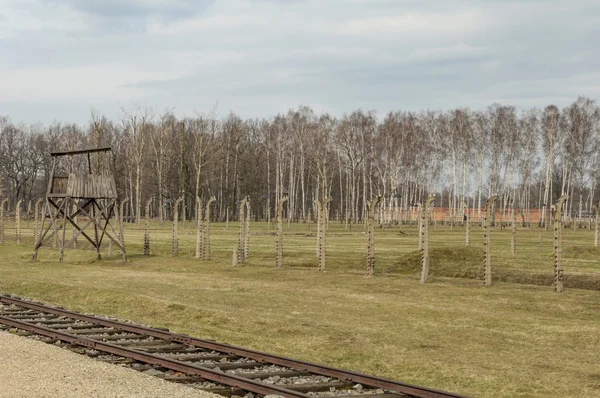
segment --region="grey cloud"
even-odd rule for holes
[[[100,1],[88,0],[72,0],[68,2],[72,8],[81,12],[91,15],[103,17],[123,17],[146,16],[158,13],[164,16],[183,18],[206,8],[214,1],[184,1],[180,0],[166,1],[120,0],[104,0]]]
[[[553,102],[564,106],[579,95],[598,96],[600,58],[593,39],[599,35],[600,4],[592,1],[465,1],[438,2],[375,0],[333,0],[324,2],[312,0],[264,1],[223,0],[202,2],[184,1],[73,1],[67,2],[72,10],[81,14],[86,29],[68,31],[31,29],[0,41],[4,71],[35,67],[54,69],[77,68],[97,71],[88,79],[102,79],[117,92],[128,92],[128,98],[101,97],[93,103],[75,107],[67,120],[84,121],[90,114],[81,110],[92,106],[112,117],[118,100],[147,102],[159,109],[175,105],[178,112],[191,112],[219,101],[223,113],[232,110],[248,116],[272,116],[284,106],[295,106],[302,103],[341,113],[357,108],[375,109],[382,113],[395,108],[414,109],[486,106],[497,100],[510,100],[516,105],[541,107]],[[31,99],[29,103],[15,103],[6,98],[0,100],[0,108],[47,121],[66,113],[57,104],[80,104],[78,97],[63,97],[59,91],[53,104]],[[406,26],[378,25],[371,22],[399,17]],[[111,75],[98,74],[98,65],[111,65]],[[37,112],[16,112],[27,107]],[[441,26],[428,26],[432,19]]]

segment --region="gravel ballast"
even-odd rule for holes
[[[172,383],[119,366],[103,363],[52,345],[0,331],[0,398],[47,397],[79,398],[84,397],[161,398],[165,397],[216,398],[220,396]]]

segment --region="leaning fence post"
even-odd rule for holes
[[[421,283],[426,283],[428,279],[429,267],[430,263],[429,252],[429,237],[428,233],[429,215],[429,209],[431,204],[435,200],[435,196],[429,196],[425,201],[422,207],[420,220],[421,226],[421,234],[420,238],[421,242]]]
[[[153,200],[151,197],[146,203],[145,210],[145,224],[144,247],[144,253],[145,257],[150,255],[150,206]]]
[[[562,247],[562,207],[564,202],[568,197],[567,195],[563,195],[557,200],[554,211],[555,215],[554,220],[554,288],[555,292],[560,293],[564,292],[563,281]]]
[[[16,205],[15,217],[16,227],[16,243],[19,244],[21,243],[21,205],[23,201],[24,200],[19,200]]]
[[[174,257],[178,255],[178,247],[179,249],[178,240],[178,234],[179,212],[179,206],[182,201],[185,198],[181,197],[175,201],[174,208],[173,231],[172,255]]]
[[[212,203],[216,201],[216,197],[213,196],[207,201],[206,205],[205,216],[204,229],[203,246],[202,250],[203,254],[203,260],[210,260],[211,246],[210,247],[211,241],[210,231],[211,211],[210,213]]]
[[[40,206],[40,205],[43,199],[39,199],[35,202],[34,209],[34,245],[36,244],[39,236],[40,230],[39,232],[40,226],[39,220],[40,216],[39,212]]]
[[[484,284],[489,287],[492,283],[491,256],[491,233],[490,229],[491,217],[491,213],[492,207],[494,203],[498,198],[498,196],[494,195],[487,200],[485,206],[484,218],[483,222],[484,234]]]
[[[288,196],[284,196],[277,204],[277,233],[276,256],[276,268],[282,268],[283,251],[282,247],[283,225],[283,204],[288,200]],[[310,218],[309,223],[310,225]]]
[[[124,211],[126,203],[130,200],[129,199],[128,197],[122,200],[120,204],[119,215],[119,238],[121,246],[124,247]]]

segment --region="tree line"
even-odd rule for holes
[[[50,125],[14,123],[8,116],[0,117],[0,196],[7,197],[9,210],[21,199],[26,203],[44,196],[52,151],[107,146],[113,147],[112,156],[94,159],[95,169],[114,174],[119,196],[131,198],[125,213],[139,222],[147,200],[153,198],[151,214],[162,221],[171,217],[175,200],[183,196],[183,216],[194,218],[196,198],[217,197],[214,219],[223,221],[236,216],[240,199],[250,196],[253,218],[270,221],[274,216],[277,201],[288,195],[286,217],[299,222],[315,216],[314,203],[330,197],[328,218],[354,223],[367,219],[367,201],[381,195],[379,220],[392,223],[430,195],[436,195],[434,206],[448,208],[451,220],[462,218],[464,204],[480,217],[486,197],[499,194],[498,206],[504,211],[518,207],[526,218],[532,209],[542,209],[542,220],[548,217],[550,205],[562,194],[570,195],[565,210],[568,215],[582,217],[600,202],[597,190],[600,167],[600,109],[593,99],[581,97],[563,109],[552,104],[542,109],[519,110],[511,105],[493,104],[482,110],[460,108],[447,111],[392,111],[380,117],[376,113],[357,110],[338,118],[326,113],[318,114],[305,105],[268,119],[242,118],[233,113],[220,118],[215,111],[178,119],[171,109],[160,113],[146,106],[133,105],[114,121],[92,111],[88,125],[54,123]],[[77,169],[78,165],[61,163],[58,168],[65,173]]]

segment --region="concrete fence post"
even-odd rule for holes
[[[599,241],[599,227],[598,212],[598,208],[595,204],[593,207],[593,208],[595,212],[595,227],[594,242],[594,246],[597,247],[598,247]]]
[[[484,220],[483,220],[484,238],[484,284],[489,287],[492,283],[492,275],[491,252],[491,230],[490,225],[492,221],[492,215],[491,213],[494,202],[498,199],[498,196],[494,195],[487,200],[485,205]]]
[[[555,205],[554,216],[554,288],[555,292],[560,293],[564,292],[563,279],[562,249],[562,207],[564,202],[568,199],[568,195],[562,195],[557,201]]]
[[[420,220],[421,226],[420,230],[421,232],[420,238],[421,242],[421,278],[420,282],[423,284],[427,282],[429,273],[430,262],[429,253],[429,236],[428,232],[429,228],[429,209],[431,204],[435,200],[435,196],[429,196],[425,201],[422,208]]]
[[[283,240],[283,206],[286,201],[288,201],[289,197],[285,195],[277,204],[277,232],[276,255],[276,268],[282,268],[283,262],[283,250],[282,246]],[[310,217],[308,222],[310,225]]]
[[[517,245],[516,238],[517,233],[516,224],[516,210],[513,205],[512,212],[512,231],[511,248],[511,252],[514,256],[516,253],[516,243]]]
[[[244,259],[245,228],[245,222],[246,218],[245,214],[246,210],[246,202],[247,198],[244,198],[239,205],[239,229],[238,236],[237,255],[237,259],[238,257],[237,263],[243,263]]]
[[[244,248],[244,254],[243,252],[244,259],[248,258],[249,254],[249,246],[250,230],[251,208],[250,197],[248,196],[247,195],[245,205],[246,203],[246,216],[245,225]]]
[[[320,202],[315,199],[315,204],[317,208],[317,254],[319,261],[319,271],[325,271],[326,265],[326,227],[325,223],[326,213],[326,205],[333,199],[330,197]]]
[[[466,203],[463,202],[463,208],[466,210],[465,215],[466,219],[465,224],[465,242],[466,246],[470,246],[470,224],[469,209]]]
[[[211,214],[211,207],[212,203],[216,201],[216,197],[212,196],[206,203],[206,208],[204,216],[204,228],[202,252],[203,259],[207,261],[210,260],[211,250],[211,232],[210,228]]]
[[[19,200],[16,205],[15,213],[16,233],[16,243],[19,244],[21,243],[21,205],[23,201],[24,200]]]
[[[180,196],[180,198],[176,200],[174,206],[173,229],[172,255],[174,257],[178,256],[179,252],[178,230],[179,218],[179,206],[182,202],[184,198]]]
[[[150,253],[150,207],[153,200],[151,197],[146,203],[145,210],[145,223],[144,246],[144,255],[149,257]]]
[[[367,266],[366,277],[372,277],[374,273],[375,257],[375,213],[377,210],[381,200],[381,196],[377,196],[376,200],[371,200],[367,202]]]
[[[203,238],[203,206],[202,201],[200,197],[196,196],[196,218],[195,216],[196,222],[197,231],[196,238],[196,245],[195,258],[202,258]]]
[[[125,198],[121,201],[119,211],[119,237],[120,243],[124,248],[124,231],[125,227],[124,222],[124,212],[126,203],[129,201],[129,198]]]
[[[34,245],[36,244],[40,235],[40,204],[42,203],[43,199],[39,198],[35,203],[34,208]]]
[[[1,199],[0,202],[0,244],[4,244],[5,242],[5,232],[4,215],[4,211],[5,205],[8,201],[7,197],[6,199]]]

